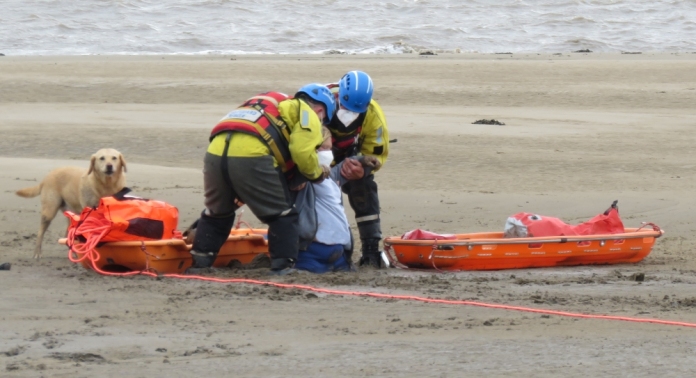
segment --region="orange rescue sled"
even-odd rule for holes
[[[658,227],[652,224],[652,229],[626,228],[624,233],[580,236],[509,238],[503,238],[503,232],[459,234],[452,240],[404,240],[399,237],[389,237],[384,240],[385,254],[391,265],[403,268],[433,269],[446,271],[469,270],[493,270],[564,266],[633,263],[639,262],[649,254],[656,240],[664,232]]]
[[[114,272],[137,271],[153,271],[160,274],[169,273],[182,273],[191,265],[192,261],[189,251],[192,246],[185,244],[183,239],[164,239],[152,241],[121,241],[104,243],[96,247],[99,257],[95,263],[98,269]],[[250,263],[257,255],[268,254],[267,229],[233,229],[218,255],[214,264],[215,267],[234,267]],[[93,269],[91,260],[87,258],[79,261],[85,268]],[[67,244],[67,239],[60,239],[59,244]],[[71,251],[72,257],[77,260],[77,254]]]

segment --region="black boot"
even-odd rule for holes
[[[197,223],[191,252],[193,263],[191,269],[192,274],[196,268],[211,268],[221,247],[227,240],[234,222],[234,212],[231,216],[225,217],[212,217],[203,212]]]
[[[209,252],[200,252],[193,250],[190,251],[192,258],[193,262],[191,266],[186,270],[185,274],[189,274],[212,273],[212,266],[216,258],[216,254]]]
[[[364,266],[379,269],[381,268],[381,257],[380,253],[379,246],[380,239],[374,238],[368,239],[361,239],[362,245],[361,249],[362,251],[362,256],[359,262],[359,266]]]
[[[290,213],[267,222],[269,226],[268,231],[268,240],[269,254],[271,258],[271,268],[272,274],[284,275],[291,272],[298,255],[299,245],[298,215],[297,211],[293,208]]]
[[[381,269],[381,258],[379,246],[379,243],[381,239],[381,229],[379,220],[373,221],[358,223],[358,229],[362,245],[361,249],[362,255],[359,261],[359,266],[369,266],[377,269]]]

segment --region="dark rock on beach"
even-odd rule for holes
[[[486,119],[481,119],[471,123],[474,124],[478,124],[497,125],[505,125],[505,123],[503,123],[497,120],[493,119],[488,120]]]

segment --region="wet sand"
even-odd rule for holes
[[[129,186],[142,196],[169,201],[179,207],[183,229],[202,211],[202,159],[210,129],[220,117],[250,96],[269,89],[290,93],[309,81],[332,82],[352,68],[370,72],[376,85],[375,97],[385,110],[393,143],[389,160],[378,176],[384,236],[395,236],[418,227],[444,234],[501,230],[508,215],[524,211],[559,217],[573,224],[602,212],[616,198],[626,227],[652,221],[667,231],[647,258],[638,264],[451,273],[364,270],[355,274],[299,275],[271,280],[331,288],[458,299],[573,312],[696,322],[696,274],[694,224],[695,154],[696,54],[600,54],[526,55],[442,54],[434,56],[390,56],[0,57],[0,262],[12,262],[11,271],[1,271],[0,368],[5,376],[238,376],[516,376],[690,376],[694,374],[695,328],[559,317],[497,309],[335,296],[240,284],[218,284],[167,279],[102,277],[69,262],[65,247],[56,243],[66,224],[59,216],[48,231],[42,261],[31,260],[39,219],[39,200],[18,198],[13,191],[34,184],[53,168],[65,165],[87,166],[88,157],[101,147],[117,148],[127,157]],[[223,277],[266,279],[263,271],[221,271]],[[501,120],[506,126],[471,124],[483,118]],[[242,218],[255,226],[262,226],[247,209]]]

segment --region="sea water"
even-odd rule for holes
[[[420,52],[424,50],[492,53],[514,52],[566,52],[587,49],[598,52],[696,52],[696,0],[528,0],[393,0],[387,1],[351,0],[72,0],[1,0],[0,5],[0,53],[10,55],[159,54],[346,53],[351,54]]]

